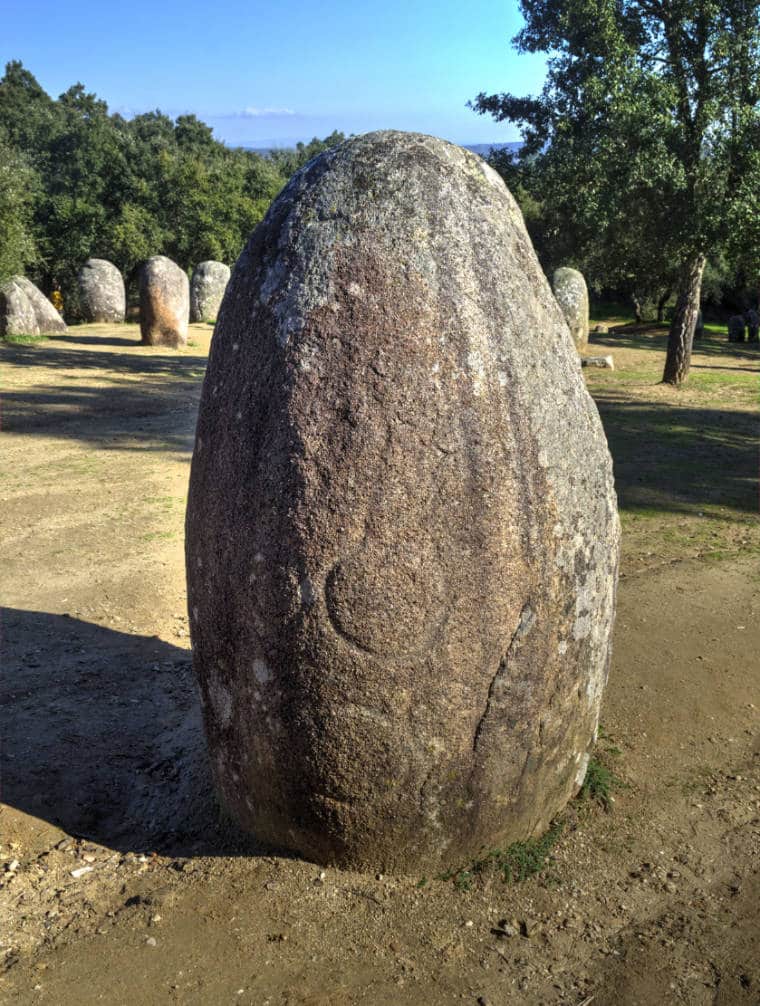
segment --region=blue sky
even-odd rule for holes
[[[284,145],[338,129],[350,134],[387,127],[428,132],[461,143],[499,142],[518,138],[513,128],[473,114],[464,104],[481,90],[537,93],[543,80],[543,58],[516,55],[509,42],[522,23],[516,0],[497,2],[449,0],[386,0],[382,3],[347,0],[261,2],[256,1],[138,0],[114,5],[107,0],[23,0],[2,0],[1,60],[20,59],[54,97],[79,79],[123,115],[158,108],[174,116],[191,111],[212,125],[220,140],[257,146]]]

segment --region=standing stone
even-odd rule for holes
[[[148,259],[141,271],[139,287],[140,307],[140,326],[143,343],[150,345],[163,345],[176,348],[186,345],[189,313],[189,282],[186,273],[168,257],[158,255]]]
[[[754,308],[750,307],[747,311],[745,315],[747,327],[747,341],[751,343],[757,343],[760,339],[760,313]]]
[[[26,294],[17,283],[19,277],[15,277],[0,286],[0,333],[4,336],[39,335],[39,328],[33,306]]]
[[[190,291],[190,322],[215,321],[230,277],[230,268],[223,263],[209,260],[199,264],[193,272]]]
[[[67,326],[54,306],[32,282],[23,276],[14,276],[0,287],[0,335],[52,335],[66,333]]]
[[[125,287],[120,271],[107,260],[92,258],[86,261],[79,273],[80,303],[83,319],[88,322],[97,322],[120,323],[125,321],[126,303]]]
[[[700,308],[698,312],[694,332],[693,341],[701,341],[704,336],[704,323],[703,312]]]
[[[737,314],[729,318],[728,325],[728,342],[745,342],[745,320],[743,315]]]
[[[553,281],[553,288],[554,294],[569,328],[574,343],[578,351],[582,351],[588,344],[589,326],[589,302],[587,286],[583,275],[577,270],[567,267],[560,267],[554,272]]]
[[[186,523],[186,553],[193,648],[214,772],[225,804],[258,838],[319,861],[409,872],[462,864],[485,850],[541,833],[584,780],[609,664],[619,543],[611,461],[596,407],[585,388],[575,349],[529,240],[520,211],[499,176],[478,157],[452,144],[417,134],[382,132],[358,137],[319,156],[297,173],[272,206],[235,266],[211,348],[199,414]]]

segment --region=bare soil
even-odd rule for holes
[[[182,523],[195,416],[211,327],[191,326],[191,346],[183,351],[141,347],[136,326],[82,326],[57,339],[0,348],[3,375],[2,554],[2,691],[3,801],[0,810],[0,937],[5,963],[3,1002],[38,1004],[439,1004],[754,1004],[760,1003],[760,670],[760,523],[757,516],[757,398],[760,351],[708,338],[700,347],[688,387],[680,393],[657,385],[665,349],[660,331],[593,336],[589,353],[614,352],[616,371],[585,372],[606,426],[615,462],[625,535],[615,648],[598,755],[620,778],[610,813],[588,800],[568,807],[561,836],[544,871],[516,885],[490,869],[470,878],[390,877],[335,871],[257,847],[218,812],[207,774],[187,634],[182,546]]]

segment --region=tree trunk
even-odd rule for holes
[[[643,316],[641,307],[640,302],[636,294],[631,294],[631,301],[634,309],[635,321],[637,324],[641,324],[643,320]]]
[[[669,331],[666,361],[662,381],[677,387],[683,383],[688,375],[690,366],[693,338],[700,306],[702,276],[705,264],[705,256],[700,254],[687,263],[684,267],[679,282],[677,299],[672,322]]]
[[[657,322],[661,324],[664,320],[666,306],[672,292],[668,289],[659,299],[657,307]]]

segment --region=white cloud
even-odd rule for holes
[[[239,114],[243,117],[248,118],[273,118],[287,116],[294,116],[297,114],[293,109],[282,107],[264,107],[248,106]]]

